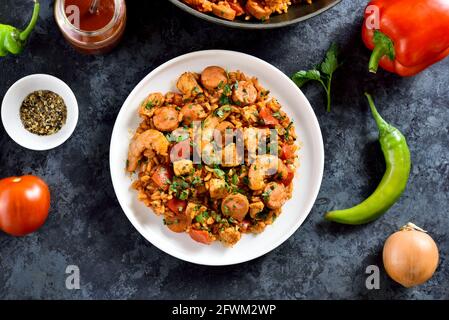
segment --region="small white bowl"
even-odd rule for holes
[[[78,119],[78,106],[76,98],[69,86],[61,80],[53,76],[44,74],[34,74],[21,79],[11,86],[3,99],[1,110],[1,119],[4,127],[9,136],[18,144],[28,149],[40,151],[52,149],[64,143],[72,134],[76,126]],[[47,136],[41,136],[31,133],[25,129],[20,118],[20,108],[25,98],[31,93],[39,90],[48,90],[53,92],[62,97],[67,107],[67,117],[65,125],[55,134]]]

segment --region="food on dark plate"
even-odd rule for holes
[[[150,93],[137,110],[142,120],[130,143],[127,164],[127,171],[137,173],[137,178],[132,185],[138,192],[138,199],[153,210],[156,214],[164,216],[164,223],[171,230],[178,233],[187,232],[193,240],[205,244],[220,241],[227,246],[232,246],[240,240],[243,233],[260,233],[280,215],[282,207],[291,196],[293,187],[292,181],[298,164],[295,127],[277,100],[270,97],[269,91],[262,87],[258,80],[247,76],[239,71],[227,72],[223,67],[211,66],[204,69],[201,74],[186,72],[179,77],[176,83],[179,92]]]
[[[313,0],[304,0],[306,1],[298,0],[182,0],[182,1],[198,11],[205,13],[210,13],[221,18],[232,21],[239,17],[245,20],[253,18],[263,21],[268,20],[271,15],[286,13],[291,5],[303,2],[310,4]]]

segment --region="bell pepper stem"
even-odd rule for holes
[[[385,46],[381,45],[376,45],[371,55],[369,63],[369,71],[372,73],[377,73],[378,68],[381,58],[385,56],[386,52]]]
[[[367,97],[370,108],[373,116],[375,120],[380,133],[381,134],[387,130],[389,126],[389,125],[381,116],[378,112],[375,106],[373,99],[371,95],[367,93],[365,93],[366,98]]]
[[[372,73],[376,73],[381,59],[386,56],[391,60],[395,60],[395,51],[393,42],[388,36],[381,32],[377,30],[374,33],[373,41],[375,46],[369,61],[369,71]]]
[[[33,12],[32,17],[27,27],[20,33],[19,38],[22,41],[26,41],[30,35],[34,28],[37,22],[39,16],[40,6],[39,2],[36,0],[34,0],[35,4],[34,3],[34,8]]]

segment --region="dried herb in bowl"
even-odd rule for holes
[[[25,129],[34,134],[45,136],[51,135],[56,133],[65,125],[67,117],[67,107],[62,97],[51,91],[43,90],[39,90],[28,95],[23,102],[20,109],[20,117]]]

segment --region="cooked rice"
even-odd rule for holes
[[[137,192],[137,198],[153,210],[155,214],[164,216],[164,221],[168,228],[176,232],[186,232],[198,241],[192,234],[203,231],[210,241],[219,240],[230,247],[240,240],[242,233],[260,233],[280,215],[282,208],[267,208],[267,202],[274,196],[267,192],[267,186],[258,190],[252,190],[247,183],[253,178],[249,175],[250,164],[246,154],[244,164],[228,168],[221,165],[209,166],[204,163],[193,165],[193,169],[188,174],[171,177],[163,186],[159,182],[161,168],[166,168],[168,175],[173,169],[169,154],[165,155],[158,154],[152,148],[145,148],[138,154],[137,178],[131,185]],[[148,110],[148,102],[155,96],[163,96],[159,93],[151,93],[138,109],[142,120],[136,131],[133,141],[149,129],[156,130],[160,124],[153,114],[162,112],[164,108],[171,108],[179,111],[177,129],[187,127],[185,114],[181,112],[185,106],[200,105],[208,118],[213,117],[218,110],[222,110],[228,105],[222,103],[223,97],[226,102],[236,102],[232,95],[245,81],[257,89],[257,101],[246,106],[232,105],[229,117],[220,123],[228,121],[236,128],[267,128],[266,118],[260,114],[261,110],[267,110],[278,119],[276,124],[272,126],[279,132],[277,144],[279,153],[285,146],[293,149],[293,155],[284,158],[279,165],[286,168],[293,175],[297,166],[296,152],[298,148],[295,144],[296,138],[294,126],[288,116],[282,109],[278,101],[269,97],[269,92],[263,88],[255,78],[251,78],[239,71],[226,73],[229,83],[213,90],[207,90],[201,86],[203,93],[187,98],[179,93],[168,92],[164,97],[164,102],[160,105],[152,105]],[[211,189],[214,183],[222,182],[226,187],[224,191],[226,199],[237,194],[243,195],[249,201],[249,211],[243,219],[236,219],[233,215],[221,210],[223,197],[213,198]],[[285,189],[285,201],[291,197],[293,184],[287,177],[277,174],[266,178],[267,181]],[[176,212],[169,208],[169,204],[182,198],[183,206],[188,205],[182,212]],[[186,141],[193,147],[193,128],[188,127],[189,136]],[[170,148],[174,148],[184,141],[170,141]],[[253,112],[253,117],[245,117],[244,113],[249,110]],[[194,74],[194,79],[199,79],[200,75]],[[276,1],[286,5],[288,1]],[[166,130],[165,135],[174,130]],[[226,86],[232,90],[226,91]],[[202,86],[199,80],[197,85]],[[178,104],[173,104],[176,99]],[[262,207],[261,211],[257,212]]]

